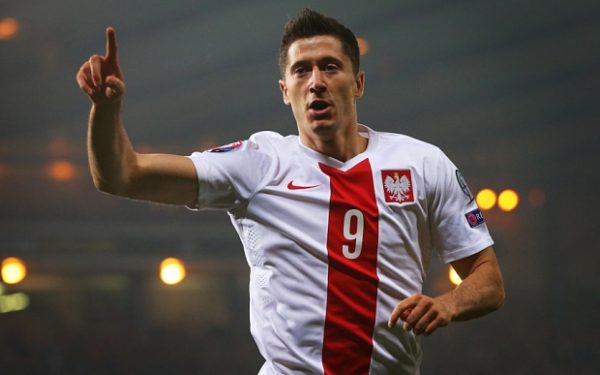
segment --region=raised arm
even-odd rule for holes
[[[89,118],[87,144],[90,169],[95,186],[100,190],[108,193],[130,198],[170,204],[184,204],[193,205],[197,198],[198,184],[195,169],[191,160],[184,156],[164,154],[142,154],[135,152],[122,123],[122,99],[125,92],[124,78],[118,62],[116,34],[114,28],[108,27],[106,31],[106,52],[104,56],[94,55],[81,66],[76,76],[77,83],[83,92],[91,99],[92,105]]]
[[[502,275],[493,249],[489,247],[478,253],[452,263],[453,266],[463,281],[456,289],[437,297],[431,297],[421,294],[416,294],[401,301],[394,309],[389,320],[389,326],[394,328],[399,318],[404,321],[403,328],[407,330],[412,330],[417,334],[430,334],[438,328],[445,326],[452,321],[460,321],[467,320],[482,316],[501,307],[505,297]]]

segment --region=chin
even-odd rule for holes
[[[325,131],[329,131],[334,130],[335,126],[333,122],[329,120],[319,120],[317,121],[312,121],[310,124],[310,128],[315,132]]]
[[[336,132],[337,128],[334,123],[328,122],[317,122],[311,124],[311,129],[313,133],[324,141],[334,139]]]
[[[333,127],[335,123],[336,123],[332,117],[333,116],[324,116],[320,118],[308,118],[307,120],[310,125],[312,128],[327,127]]]

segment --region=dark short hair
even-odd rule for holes
[[[291,44],[297,40],[322,35],[330,35],[340,40],[343,51],[351,60],[354,73],[358,73],[360,65],[359,49],[357,39],[352,31],[334,19],[311,9],[306,8],[295,17],[289,20],[285,25],[281,41],[279,52],[279,65],[281,76],[285,78],[285,72],[288,56],[288,51]]]

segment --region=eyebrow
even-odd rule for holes
[[[336,57],[332,56],[325,56],[317,61],[318,66],[320,64],[334,63],[340,66],[344,65],[343,61]],[[308,60],[299,60],[290,65],[289,72],[293,72],[295,68],[300,67],[298,66],[312,65],[312,63]]]

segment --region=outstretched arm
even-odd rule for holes
[[[130,198],[172,204],[192,204],[196,201],[198,185],[195,169],[191,161],[185,156],[162,154],[142,154],[135,152],[122,123],[122,99],[125,92],[124,77],[118,61],[116,34],[114,29],[110,27],[106,29],[106,52],[104,56],[94,55],[82,65],[75,77],[81,90],[93,101],[89,117],[87,145],[90,168],[95,186],[101,191]]]
[[[400,318],[404,321],[403,328],[408,331],[412,330],[417,334],[430,334],[438,328],[445,326],[452,321],[458,321],[467,320],[482,316],[501,307],[505,297],[502,275],[493,249],[489,247],[478,253],[452,263],[453,266],[463,281],[456,289],[434,298],[421,294],[415,294],[403,300],[396,306],[391,315],[388,323],[390,327],[394,327]]]

